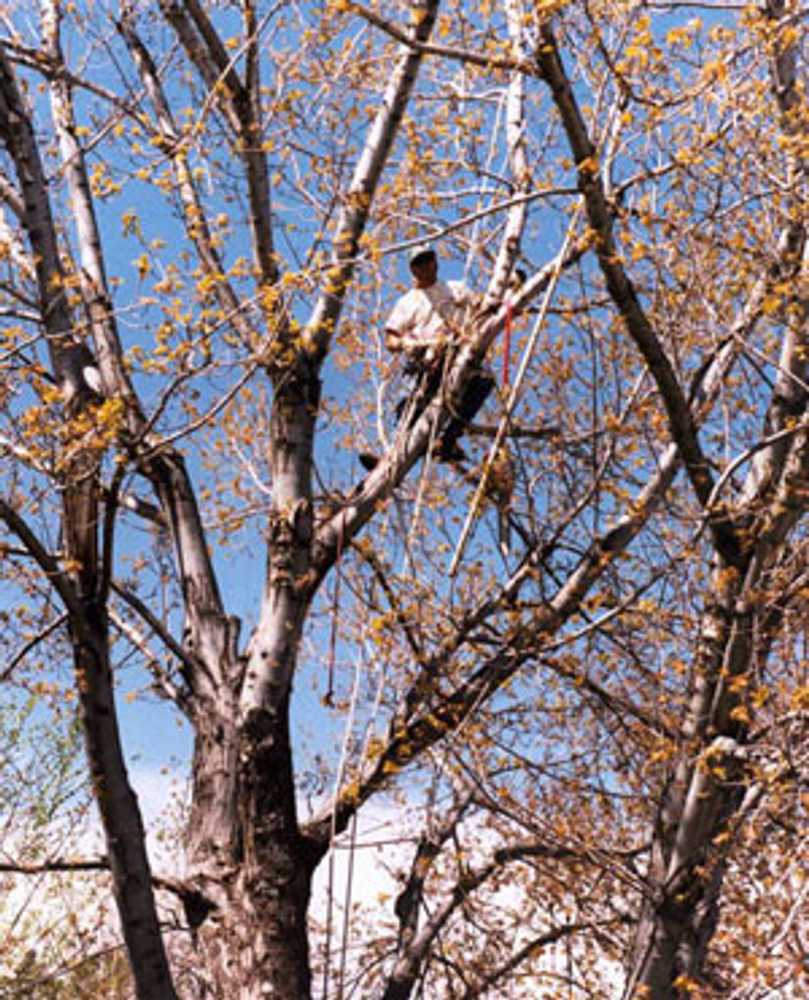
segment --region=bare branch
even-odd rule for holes
[[[469,896],[510,863],[536,857],[549,858],[555,860],[572,860],[577,856],[575,851],[532,842],[524,844],[516,844],[496,851],[489,862],[482,864],[478,868],[464,873],[447,895],[444,902],[438,905],[426,920],[421,930],[414,935],[394,968],[382,1000],[406,1000],[416,979],[421,964],[432,942],[458,907],[464,903]],[[566,926],[545,936],[549,943],[571,932]]]
[[[141,41],[129,19],[125,18],[117,25],[127,44],[154,109],[161,141],[172,162],[179,196],[184,206],[188,235],[195,245],[206,274],[213,279],[214,294],[245,345],[258,344],[261,339],[246,319],[239,299],[225,275],[226,270],[215,247],[205,212],[189,167],[185,145],[175,124],[152,57]],[[173,11],[179,7],[175,4],[169,4]]]
[[[17,536],[59,594],[69,614],[81,617],[81,604],[73,583],[66,572],[60,567],[56,559],[48,552],[32,530],[14,508],[0,497],[0,516],[5,522],[10,531]]]
[[[512,58],[487,54],[477,51],[425,42],[418,38],[414,38],[406,32],[365,5],[354,0],[346,0],[346,7],[351,10],[398,42],[420,53],[440,56],[490,69],[518,70],[529,75],[535,75],[536,71],[532,61],[523,57]]]
[[[69,616],[64,612],[42,629],[18,651],[0,673],[0,681],[4,682],[9,679],[16,668],[28,655],[33,649],[66,623]]]
[[[151,630],[155,632],[163,643],[185,666],[190,671],[194,671],[198,665],[194,659],[187,654],[183,648],[166,629],[163,624],[140,599],[130,590],[114,580],[111,585],[113,590],[123,600],[144,620]]]

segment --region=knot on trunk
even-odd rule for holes
[[[190,929],[194,931],[200,927],[211,912],[217,909],[217,905],[198,890],[185,890],[181,897],[184,912]]]

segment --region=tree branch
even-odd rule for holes
[[[0,682],[4,682],[8,680],[16,668],[35,647],[68,621],[68,613],[63,613],[42,629],[15,654],[0,674]]]
[[[434,55],[490,69],[516,70],[531,76],[537,75],[533,61],[522,56],[516,58],[488,55],[477,51],[450,46],[444,46],[426,42],[412,36],[365,5],[354,0],[346,0],[345,6],[368,22],[401,44],[423,55]]]
[[[549,858],[555,860],[572,860],[578,857],[577,852],[561,847],[552,847],[546,844],[533,842],[524,844],[517,844],[495,851],[490,861],[473,870],[463,874],[441,904],[435,907],[422,928],[412,939],[394,969],[381,1000],[406,1000],[409,996],[427,952],[435,938],[458,907],[464,903],[470,895],[510,863],[536,857]],[[549,943],[570,932],[568,926],[545,936]]]
[[[101,872],[110,873],[110,863],[106,857],[83,859],[66,859],[56,858],[40,863],[27,863],[0,861],[0,872],[29,876],[61,872],[68,873]],[[183,904],[190,928],[194,929],[200,925],[208,914],[217,908],[216,903],[204,896],[193,886],[181,880],[159,875],[152,875],[151,879],[153,888],[171,893],[179,898]]]
[[[598,153],[591,141],[575,95],[564,68],[551,27],[546,22],[541,29],[541,42],[536,51],[536,60],[542,77],[549,87],[560,115],[577,168],[580,188],[585,198],[589,223],[596,235],[596,254],[610,294],[624,321],[628,332],[643,356],[660,392],[668,418],[672,438],[677,444],[694,490],[702,506],[706,508],[713,489],[710,466],[702,452],[692,414],[672,367],[640,302],[634,286],[625,270],[613,236],[613,213],[607,202],[597,160]],[[732,524],[725,517],[714,517],[709,524],[716,547],[730,565],[737,565],[741,558],[741,545]]]
[[[438,0],[427,0],[419,9],[419,18],[403,46],[405,50],[400,56],[367,139],[344,200],[332,243],[332,263],[326,274],[326,283],[302,336],[306,350],[318,365],[324,359],[340,313],[346,289],[352,276],[361,234],[364,230],[375,191],[406,108],[424,53],[413,49],[409,42],[421,43],[430,36],[437,14]]]

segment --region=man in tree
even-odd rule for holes
[[[443,282],[438,280],[438,264],[436,252],[430,244],[423,243],[413,249],[408,259],[415,286],[396,302],[385,326],[385,338],[388,349],[395,353],[402,351],[407,357],[403,373],[414,380],[413,391],[397,405],[397,419],[407,415],[408,427],[412,425],[442,384],[443,376],[457,346],[463,341],[466,325],[478,299],[463,283],[456,281]],[[484,402],[495,384],[491,374],[479,369],[471,377],[464,388],[461,400],[435,446],[433,453],[440,461],[463,462],[467,456],[457,441]],[[373,469],[379,460],[372,454],[360,453],[360,461],[366,469]]]

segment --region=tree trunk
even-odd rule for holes
[[[193,710],[196,735],[193,798],[188,850],[192,883],[203,895],[204,903],[196,914],[189,913],[203,956],[212,995],[223,1000],[305,999],[310,993],[307,917],[312,874],[325,849],[301,835],[297,817],[288,716],[291,687],[302,624],[310,599],[308,580],[311,538],[310,478],[312,438],[320,385],[314,372],[301,361],[298,378],[287,378],[277,392],[273,416],[273,479],[276,499],[269,524],[267,581],[261,615],[244,661],[237,654],[235,624],[224,616],[216,594],[205,595],[206,566],[194,564],[193,552],[204,561],[204,549],[190,543],[196,517],[191,496],[185,502],[178,458],[156,475],[156,483],[172,522],[175,538],[187,538],[179,547],[188,614],[186,647],[202,668],[193,671]]]
[[[156,912],[149,862],[145,847],[145,834],[135,793],[129,783],[123,756],[114,702],[111,672],[107,654],[109,644],[105,609],[98,603],[86,600],[84,620],[79,624],[71,623],[76,671],[85,741],[93,789],[104,829],[114,894],[139,1000],[174,1000],[175,995]]]
[[[223,890],[216,909],[206,921],[204,910],[200,915],[199,942],[212,983],[210,992],[219,1000],[264,1000],[268,998],[304,1000],[310,996],[311,973],[309,963],[307,919],[312,873],[325,851],[299,833],[296,811],[286,702],[277,709],[254,713],[240,733],[239,802],[238,820],[241,839],[229,870],[220,868]],[[195,802],[195,810],[205,812],[205,802]]]

